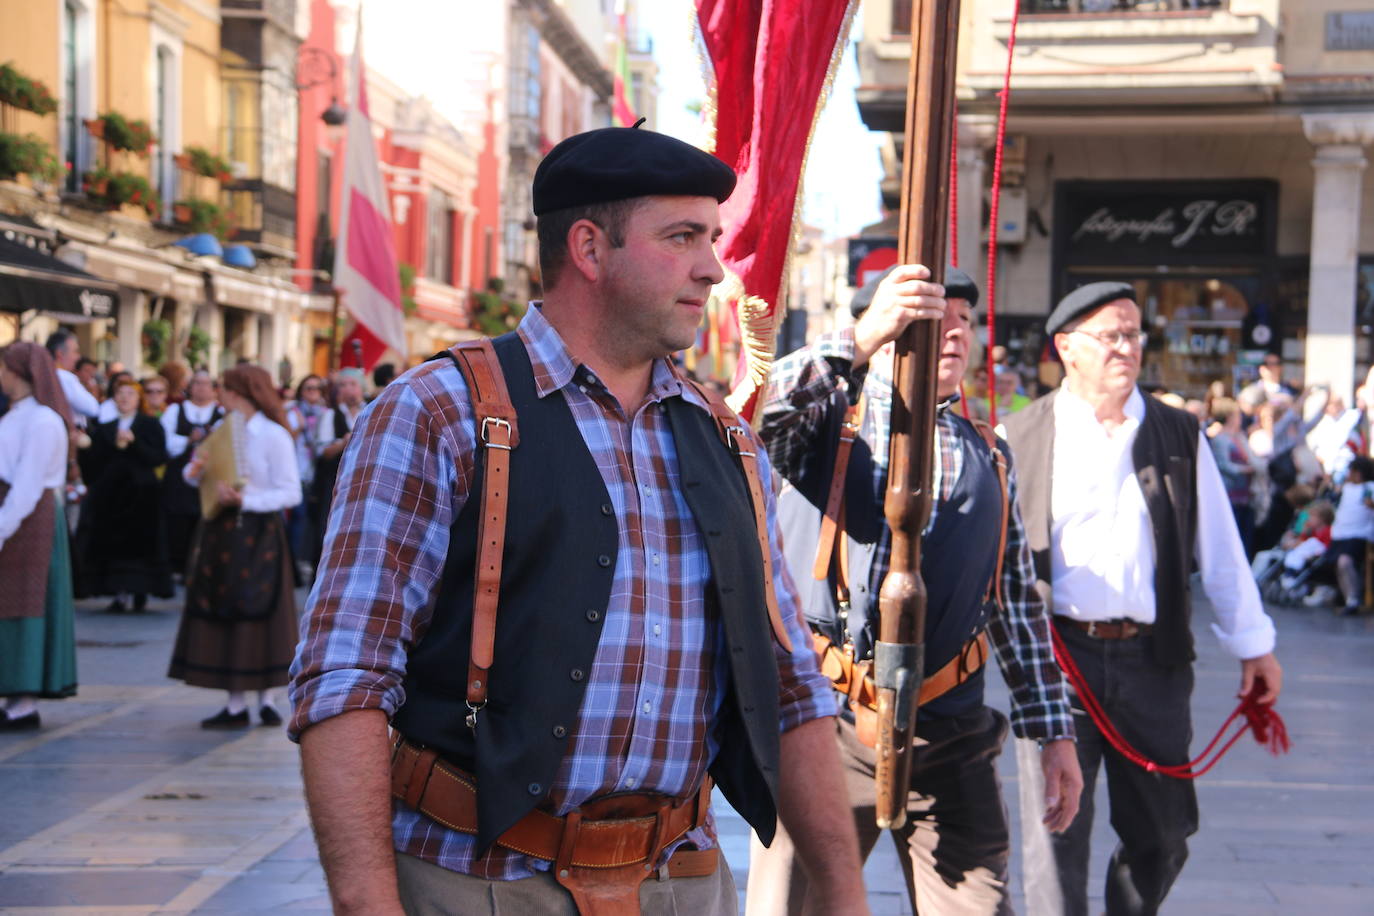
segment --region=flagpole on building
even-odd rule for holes
[[[331,314],[330,339],[328,370],[331,374],[339,367],[339,328],[342,292],[336,287],[331,287],[331,294],[332,303]]]

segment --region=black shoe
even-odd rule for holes
[[[39,713],[35,710],[23,716],[11,718],[6,715],[0,717],[0,731],[10,731],[33,730],[40,728],[41,724]]]
[[[118,597],[105,609],[105,613],[116,614],[126,613],[128,609]]]
[[[222,729],[246,727],[250,724],[248,712],[246,708],[235,714],[230,714],[225,707],[217,714],[201,721],[201,727],[207,729]]]
[[[137,613],[141,613],[145,611],[147,606],[148,596],[146,593],[138,593],[133,599],[132,610]]]
[[[1361,612],[1361,607],[1358,605],[1347,605],[1337,611],[1339,616],[1358,616]]]
[[[261,707],[259,712],[260,724],[264,726],[276,727],[282,724],[282,718],[273,706],[265,705]]]

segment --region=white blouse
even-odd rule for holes
[[[258,411],[243,424],[244,440],[236,451],[241,454],[246,465],[245,484],[241,491],[243,511],[260,513],[278,511],[298,505],[302,500],[302,490],[292,436],[287,430]],[[189,483],[199,482],[190,473],[189,464],[183,475]]]
[[[16,532],[21,524],[34,510],[45,489],[64,486],[66,478],[68,439],[65,423],[54,410],[37,402],[32,396],[11,405],[10,409],[0,420],[0,477],[12,487],[0,507],[0,548]]]

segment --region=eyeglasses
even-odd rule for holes
[[[304,391],[319,391],[323,390],[323,386],[316,384],[304,385],[302,389]]]
[[[166,389],[158,388],[145,388],[144,390],[146,395],[166,395]]]
[[[1075,329],[1069,333],[1076,333],[1091,337],[1104,347],[1110,350],[1120,350],[1124,342],[1129,348],[1138,348],[1143,350],[1148,340],[1148,333],[1138,330],[1127,331],[1117,330],[1094,332],[1079,329]]]

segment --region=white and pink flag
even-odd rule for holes
[[[340,354],[340,366],[355,365],[355,340],[361,344],[361,367],[369,370],[389,347],[403,357],[407,354],[401,290],[389,208],[375,146],[367,96],[360,23],[349,75],[350,106],[347,123],[341,215],[334,269],[334,284],[342,296],[342,304],[357,321]]]

